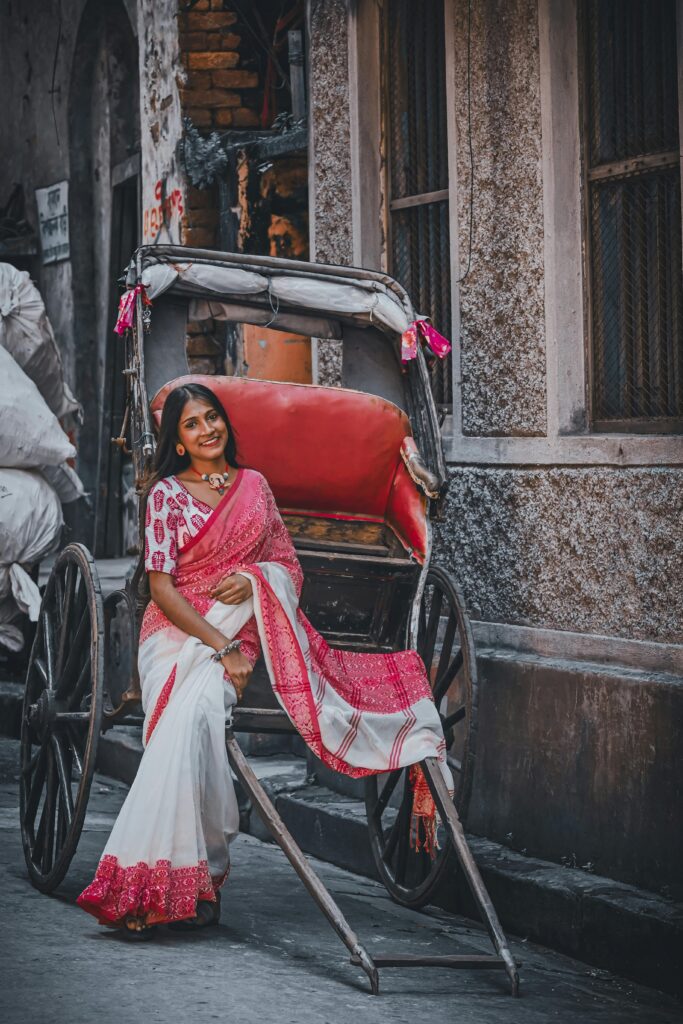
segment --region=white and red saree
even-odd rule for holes
[[[452,786],[441,728],[422,661],[414,651],[369,655],[332,650],[297,607],[303,576],[294,549],[265,478],[254,470],[242,469],[224,498],[178,554],[175,584],[184,597],[228,638],[256,627],[272,686],[279,702],[311,750],[328,766],[355,777],[411,765],[431,755],[438,758],[448,785]],[[229,871],[229,843],[238,832],[238,810],[224,742],[225,724],[237,697],[221,665],[211,660],[212,650],[174,626],[152,602],[144,615],[139,652],[139,668],[143,696],[145,752],[134,782],[116,822],[93,880],[77,901],[103,923],[117,923],[127,916],[140,916],[148,924],[194,917],[198,900],[212,900]],[[208,593],[224,576],[239,572],[251,579],[254,597],[236,607],[211,600]]]

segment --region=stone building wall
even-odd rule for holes
[[[311,227],[311,255],[317,262],[350,265],[353,261],[351,170],[351,136],[349,102],[348,21],[349,6],[346,0],[313,0],[309,6],[309,23],[308,27],[310,120],[309,140]],[[341,385],[342,342],[326,341],[317,345],[317,383],[337,386]]]
[[[544,287],[543,277],[544,239],[537,0],[479,0],[471,5],[471,57],[470,88],[468,92],[468,0],[454,0],[454,46],[457,200],[461,276],[466,270],[469,256],[471,183],[470,130],[474,170],[472,195],[473,236],[471,269],[460,287],[462,402],[464,435],[536,435],[546,433],[546,405]]]
[[[480,620],[668,643],[683,644],[683,586],[680,572],[683,556],[683,470],[665,468],[555,467],[531,469],[517,468],[452,467],[443,515],[436,524],[436,559],[452,571],[463,588],[471,615]]]

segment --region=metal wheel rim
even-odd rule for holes
[[[32,884],[41,891],[50,892],[63,880],[75,852],[85,817],[95,764],[102,714],[104,659],[104,619],[101,592],[94,562],[86,548],[79,544],[70,544],[60,553],[46,586],[27,671],[22,716],[20,751],[20,824],[25,859]],[[49,629],[53,633],[53,673],[46,671],[53,684],[55,715],[37,716],[35,699],[42,679],[46,684],[38,699],[38,704],[49,689],[38,662],[47,663],[46,633]],[[89,679],[84,682],[77,709],[67,706],[77,695],[76,688],[62,696],[60,686],[78,667],[84,660],[77,677],[78,684],[89,665]],[[38,863],[34,858],[44,817],[46,821],[42,849],[49,848],[49,856]],[[68,635],[60,651],[60,643],[65,625],[68,633],[73,625],[72,645],[66,651]],[[72,788],[76,783],[73,770],[80,763],[80,777],[75,795]],[[61,610],[59,633],[55,636],[55,621],[58,605]],[[53,811],[46,805],[51,788]],[[41,722],[42,736],[37,735],[36,720]],[[89,696],[87,714],[80,707]],[[75,646],[74,664],[70,664],[69,655]],[[68,722],[59,716],[66,713],[73,717]],[[71,815],[67,810],[69,803],[67,788],[71,796]],[[80,734],[84,741],[80,748],[76,738]],[[78,615],[78,622],[69,620],[72,613]],[[78,628],[87,615],[89,622]],[[82,647],[75,643],[80,634]],[[76,594],[82,599],[75,605]]]
[[[427,574],[425,593],[431,600],[435,587],[442,591],[442,603],[445,597],[457,623],[455,635],[459,638],[462,655],[461,673],[458,681],[465,691],[462,706],[466,708],[462,740],[461,771],[454,774],[455,787],[454,802],[460,817],[464,823],[470,801],[476,743],[477,709],[477,676],[473,637],[463,598],[450,575],[438,567],[432,567]],[[378,776],[370,776],[365,783],[366,807],[372,852],[379,873],[392,898],[403,905],[415,908],[425,905],[438,889],[456,861],[455,854],[450,839],[446,833],[436,860],[427,865],[428,872],[422,881],[412,885],[403,885],[397,882],[399,851],[392,863],[393,852],[385,860],[386,840],[391,844],[393,825],[385,830],[375,817],[379,796]],[[403,803],[410,803],[408,768],[383,776],[390,781],[397,775],[396,789],[403,785]],[[403,823],[395,826],[400,830],[410,829],[409,809],[401,806],[396,817],[403,813]],[[436,662],[436,679],[431,680],[433,687],[445,673],[445,667]],[[418,648],[424,657],[424,638],[421,627],[418,637]],[[424,594],[421,599],[421,612],[427,599]],[[429,856],[412,852],[412,858]],[[440,712],[442,721],[454,712],[445,715]],[[420,862],[413,860],[414,870]],[[428,670],[432,667],[431,655]]]

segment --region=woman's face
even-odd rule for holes
[[[179,419],[177,431],[179,440],[192,459],[202,460],[223,459],[228,439],[228,430],[226,424],[214,407],[199,399],[189,399],[184,406]]]

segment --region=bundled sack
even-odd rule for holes
[[[35,384],[29,378],[5,349],[0,347],[0,442],[0,467],[23,468],[27,469],[43,466],[60,466],[66,459],[75,457],[75,450],[68,439],[55,415],[49,409]]]
[[[14,653],[20,652],[24,644],[24,637],[21,629],[15,620],[20,616],[20,612],[13,598],[8,598],[0,602],[0,646],[4,647]]]
[[[80,422],[82,418],[82,409],[65,382],[61,358],[40,292],[32,282],[28,273],[19,271],[9,264],[0,263],[0,345],[6,349],[37,387],[50,409],[59,419],[72,412]]]
[[[24,568],[38,562],[58,548],[63,522],[61,504],[56,493],[38,471],[1,468],[0,473],[0,603],[12,597],[20,611],[28,613],[32,621],[37,621],[40,605],[40,591]]]

